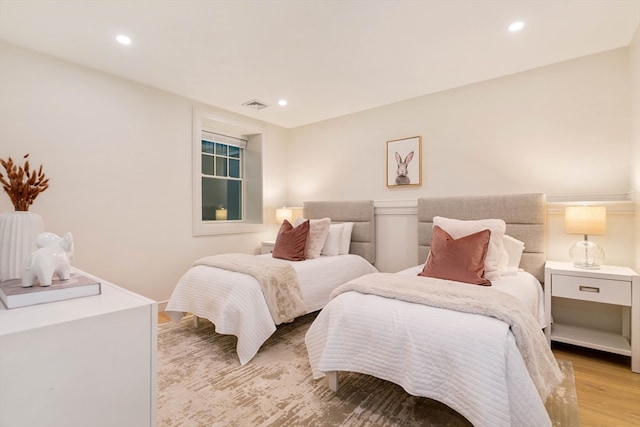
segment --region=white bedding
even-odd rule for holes
[[[242,366],[251,360],[265,341],[275,332],[276,327],[263,296],[259,283],[253,276],[208,266],[199,265],[189,269],[177,283],[165,311],[174,321],[178,321],[188,312],[211,321],[218,333],[235,335],[238,339],[237,344],[237,353]],[[326,256],[299,262],[290,262],[297,273],[305,304],[310,312],[319,310],[328,302],[330,293],[338,286],[356,277],[378,271],[361,256],[351,255]],[[258,257],[271,257],[271,254],[265,254]]]
[[[539,322],[541,330],[547,327],[544,310],[544,291],[539,281],[532,275],[520,269],[517,274],[509,275],[503,275],[500,280],[496,280],[492,282],[492,288],[508,293],[520,299]],[[420,265],[397,272],[399,274],[416,275],[422,271],[424,265]]]
[[[314,377],[319,378],[332,371],[351,371],[371,375],[399,384],[410,394],[437,399],[464,415],[475,427],[522,426],[549,426],[550,421],[543,402],[532,382],[508,325],[500,320],[480,315],[447,310],[378,296],[349,292],[339,295],[327,304],[311,326],[306,336],[306,344]],[[537,288],[542,286],[528,273],[521,272],[514,276],[507,276],[493,283],[493,287],[519,297],[539,320],[542,308]],[[417,274],[421,266],[400,272],[404,274]]]

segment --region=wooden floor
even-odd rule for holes
[[[630,369],[630,358],[567,345],[554,343],[552,350],[557,359],[570,360],[573,365],[579,404],[580,419],[581,427],[640,427],[640,374],[634,374]],[[162,312],[158,315],[159,323],[169,322],[170,318]]]
[[[630,358],[598,351],[557,343],[552,343],[552,350],[557,359],[570,360],[573,365],[579,404],[581,427],[640,427],[640,374],[633,373],[630,368]]]

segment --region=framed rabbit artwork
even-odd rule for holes
[[[422,143],[421,136],[416,136],[412,137],[387,141],[387,187],[392,188],[421,186],[422,182],[422,160],[421,149]]]

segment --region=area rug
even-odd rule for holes
[[[160,324],[158,335],[158,427],[270,426],[471,426],[466,419],[445,405],[433,400],[409,395],[400,387],[392,383],[362,374],[340,373],[340,388],[337,394],[329,389],[325,379],[313,380],[303,336],[315,317],[313,313],[297,319],[293,323],[281,325],[263,346],[256,357],[244,366],[240,366],[235,350],[236,337],[217,334],[212,324],[204,319],[196,330],[189,317],[180,322]],[[563,382],[547,402],[547,408],[554,426],[559,427],[579,426],[578,408],[572,364],[568,361],[559,360],[564,377]]]

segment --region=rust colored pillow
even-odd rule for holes
[[[305,250],[307,239],[309,233],[310,225],[308,220],[295,227],[294,227],[285,219],[277,236],[272,255],[275,258],[279,258],[294,261],[301,261],[305,260]]]
[[[479,285],[490,286],[491,282],[484,277],[484,267],[490,239],[491,231],[487,229],[454,240],[450,235],[438,226],[434,226],[430,253],[424,268],[419,276],[431,277]]]

